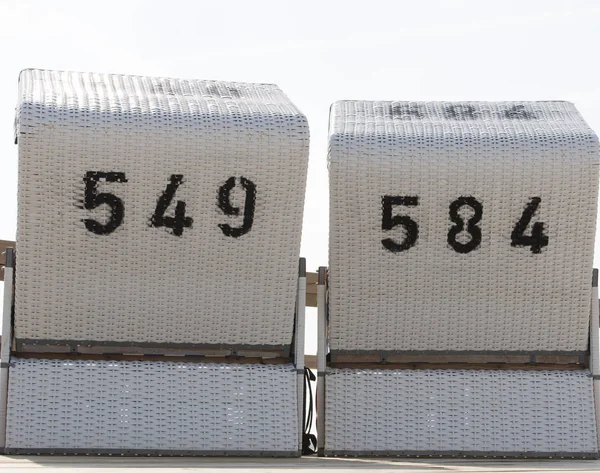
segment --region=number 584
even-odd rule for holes
[[[471,196],[461,196],[449,205],[449,219],[454,225],[450,227],[447,237],[448,244],[456,252],[466,254],[479,248],[482,240],[482,233],[479,225],[483,216],[483,206],[477,199]],[[403,227],[405,231],[404,239],[400,242],[388,237],[381,240],[382,245],[391,252],[396,253],[408,250],[417,244],[419,236],[419,228],[417,222],[407,216],[401,215],[393,215],[393,206],[401,206],[414,207],[419,205],[419,196],[391,196],[387,195],[382,197],[382,230],[388,231],[397,226]],[[539,254],[542,248],[548,245],[549,241],[544,232],[544,224],[540,222],[533,223],[531,235],[525,235],[525,232],[541,202],[541,197],[532,197],[512,231],[511,236],[511,247],[525,247],[529,246],[532,253]],[[464,207],[469,207],[473,212],[472,216],[465,221],[459,214],[459,210]],[[459,242],[456,236],[465,231],[469,235],[468,242]]]

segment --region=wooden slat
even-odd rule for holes
[[[509,355],[487,354],[485,355],[388,355],[385,361],[392,363],[518,363],[529,363],[531,358],[527,355]],[[578,357],[575,358],[574,364],[578,362]]]
[[[387,354],[384,361],[379,354],[341,354],[331,353],[330,358],[332,364],[341,364],[356,367],[396,365],[428,364],[443,365],[450,364],[483,365],[487,366],[503,364],[516,365],[577,365],[582,366],[587,365],[587,357],[581,358],[577,355],[539,354],[533,358],[527,354]]]
[[[71,353],[71,348],[66,345],[25,345],[19,348],[19,352],[20,351],[35,353]]]
[[[469,459],[458,455],[454,458],[429,457],[416,460],[412,458],[366,457],[357,458],[349,457],[330,457],[304,456],[300,458],[282,458],[190,457],[164,457],[124,456],[48,455],[42,456],[4,455],[0,456],[0,471],[27,473],[42,473],[45,468],[49,473],[64,471],[128,473],[146,470],[150,472],[189,473],[193,471],[210,471],[224,473],[237,473],[243,471],[258,473],[281,471],[315,473],[351,473],[373,471],[381,473],[430,473],[441,472],[464,473],[483,472],[576,473],[591,472],[600,470],[600,460],[585,459],[570,459],[567,453],[562,460],[559,455],[551,460],[485,458]]]
[[[315,370],[317,369],[317,356],[315,355],[305,355],[305,365],[309,368]]]
[[[232,350],[227,348],[206,348],[184,347],[158,347],[136,346],[102,345],[78,345],[40,344],[24,343],[18,347],[20,352],[43,354],[49,353],[62,354],[85,355],[133,355],[146,356],[150,355],[181,356],[224,357],[263,358],[287,358],[283,350],[251,349],[239,349],[236,355],[232,355]]]
[[[116,354],[139,355],[158,355],[181,356],[189,355],[208,356],[227,356],[231,354],[231,350],[225,349],[202,349],[183,348],[151,347],[137,347],[115,346],[88,346],[80,345],[73,348],[71,352],[83,354]],[[22,350],[26,352],[43,352],[44,348],[37,349],[35,345],[23,345]]]
[[[317,291],[318,273],[307,273],[306,307],[317,307]]]
[[[5,264],[5,257],[4,253],[7,248],[11,248],[15,249],[16,245],[14,241],[0,240],[0,265],[4,266]]]
[[[330,357],[331,362],[348,363],[358,364],[363,363],[377,363],[381,362],[381,357],[377,354],[331,354]]]
[[[579,357],[575,355],[536,355],[535,360],[536,363],[551,364],[579,364],[580,362]],[[585,363],[588,364],[588,358],[586,355],[585,359]]]
[[[313,294],[317,294],[318,273],[307,273],[307,278],[306,276],[307,282],[307,293]]]
[[[165,348],[143,347],[107,346],[86,346],[82,345],[74,347],[73,352],[83,354],[115,354],[138,355],[159,355],[180,356],[191,355],[226,356],[230,354],[231,350],[205,350],[201,351],[197,350],[178,348]],[[44,348],[38,349],[36,345],[23,345],[22,350],[26,352],[43,352]]]
[[[306,306],[309,307],[317,307],[317,295],[315,294],[311,294],[307,293],[306,298]]]
[[[90,354],[58,353],[39,353],[23,352],[15,355],[21,358],[34,358],[53,359],[76,360],[112,360],[135,361],[185,361],[189,362],[193,361],[207,363],[227,363],[250,364],[282,364],[291,363],[291,358],[274,358],[213,356],[174,356],[123,354]]]

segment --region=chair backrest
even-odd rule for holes
[[[467,102],[463,103],[342,101],[332,105],[329,145],[330,201],[330,344],[333,351],[373,352],[382,351],[415,352],[440,351],[465,352],[499,351],[518,352],[580,352],[587,351],[592,269],[598,189],[599,141],[570,102]]]
[[[15,324],[17,341],[30,340],[48,343],[72,342],[267,347],[291,344],[309,140],[307,120],[277,86],[271,85],[32,70],[21,73],[16,128],[19,152],[18,225]]]

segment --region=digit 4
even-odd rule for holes
[[[192,217],[186,217],[185,212],[186,204],[182,201],[177,201],[175,208],[174,217],[164,216],[179,186],[183,181],[183,175],[179,174],[173,174],[170,178],[170,182],[158,200],[155,211],[151,218],[151,226],[156,227],[164,227],[172,229],[173,235],[181,236],[185,228],[191,228],[193,221]]]
[[[537,254],[541,253],[541,248],[548,246],[549,242],[548,236],[543,233],[544,223],[540,222],[536,222],[532,225],[531,236],[525,235],[525,232],[541,202],[541,197],[533,197],[530,202],[526,206],[520,219],[515,226],[511,235],[511,246],[516,247],[522,247],[529,246],[532,253]]]

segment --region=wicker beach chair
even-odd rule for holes
[[[324,270],[320,271],[319,444],[324,455],[425,455],[530,457],[598,457],[598,374],[598,303],[597,278],[591,279],[598,191],[598,140],[572,104],[564,102],[499,102],[437,103],[342,101],[332,106],[329,145],[330,205],[330,264],[327,281]]]
[[[10,364],[2,364],[9,377],[5,446],[9,453],[80,453],[299,456],[301,447],[305,270],[298,262],[309,144],[307,120],[275,85],[32,70],[20,75],[16,128],[19,158],[18,224],[14,311],[14,344]],[[4,331],[3,348],[9,352],[11,340]]]

